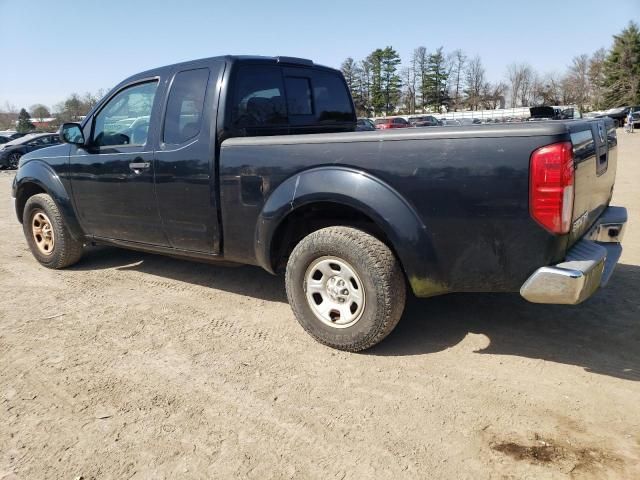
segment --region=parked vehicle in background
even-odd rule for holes
[[[429,115],[424,115],[426,116],[421,116],[409,117],[408,121],[411,126],[416,127],[437,126],[441,125],[440,121],[433,116]]]
[[[375,129],[388,129],[407,128],[411,126],[408,121],[401,117],[391,117],[387,118],[380,118],[375,120]]]
[[[636,128],[640,127],[640,111],[637,111],[632,113],[632,119],[634,127],[635,128]]]
[[[441,122],[442,126],[461,126],[462,124],[459,120],[455,119],[443,119]]]
[[[20,159],[24,154],[60,143],[59,134],[45,134],[28,134],[0,145],[0,168],[17,168]]]
[[[14,132],[9,135],[8,135],[12,140],[24,137],[24,136],[29,134],[29,132]]]
[[[357,119],[356,127],[356,131],[375,131],[376,129],[374,122],[371,119],[363,117]]]
[[[10,137],[2,135],[0,135],[0,144],[3,144],[8,142],[12,140]]]
[[[625,107],[621,107],[615,108],[602,112],[595,117],[598,118],[602,118],[607,117],[612,118],[615,122],[616,127],[623,127],[626,121],[626,118],[629,112],[632,107],[627,106]]]
[[[408,129],[406,119],[385,119],[380,125],[395,125],[398,130],[357,133],[355,108],[342,73],[304,59],[225,56],[172,65],[137,74],[119,84],[93,108],[82,124],[65,123],[59,134],[65,144],[23,156],[12,187],[16,214],[35,259],[48,268],[65,268],[81,259],[84,243],[106,244],[210,262],[222,261],[259,266],[272,273],[284,272],[287,297],[298,322],[315,339],[332,347],[353,352],[369,348],[388,336],[400,319],[405,305],[407,285],[418,298],[454,292],[518,292],[530,302],[572,304],[583,302],[608,280],[620,255],[627,210],[609,206],[614,185],[617,161],[617,136],[610,119]],[[144,134],[131,130],[137,119],[148,117]]]
[[[581,118],[582,116],[578,108],[571,106],[538,106],[530,108],[530,116],[529,121],[554,120],[564,120]]]

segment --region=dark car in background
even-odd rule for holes
[[[388,129],[407,128],[411,126],[408,121],[401,117],[392,117],[388,118],[381,118],[375,120],[375,129]]]
[[[26,132],[16,132],[10,135],[11,140],[12,139],[17,139],[23,137],[29,133]]]
[[[440,126],[442,124],[434,116],[429,115],[425,116],[421,116],[411,117],[408,120],[411,126],[416,127],[436,126]]]
[[[356,130],[357,131],[375,131],[376,129],[374,122],[371,119],[362,117],[357,119]]]
[[[615,127],[620,127],[624,126],[625,122],[630,110],[633,112],[632,107],[619,107],[610,109],[606,111],[600,113],[594,118],[603,118],[607,117],[612,118],[615,122]]]
[[[17,139],[24,136],[28,133],[26,132],[18,132],[11,130],[3,130],[5,131],[0,131],[0,137],[4,137],[8,139],[8,141]]]
[[[577,118],[581,118],[580,112],[577,108],[573,107],[545,106],[530,107],[530,116],[529,121],[561,120],[567,120]]]
[[[25,154],[33,151],[60,143],[58,134],[45,133],[43,134],[28,134],[0,145],[0,168],[17,168],[20,158]]]
[[[476,118],[459,118],[461,119],[457,119],[457,120],[460,124],[461,125],[479,125],[482,123],[480,119]]]
[[[7,136],[1,135],[0,136],[0,144],[3,144],[8,142],[11,141],[11,138]]]

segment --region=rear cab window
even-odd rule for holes
[[[287,107],[289,116],[300,115],[313,115],[311,84],[309,78],[301,77],[285,77],[285,86],[287,97]]]
[[[280,69],[274,66],[243,65],[238,69],[232,102],[231,122],[234,128],[248,128],[252,131],[260,132],[256,129],[273,126],[287,125],[287,111],[284,99],[284,84]]]
[[[261,64],[240,64],[236,69],[232,82],[232,93],[231,104],[227,111],[230,116],[230,136],[250,136],[353,131],[356,124],[355,112],[344,80],[338,73],[318,68]]]

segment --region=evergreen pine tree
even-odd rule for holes
[[[31,131],[35,129],[35,127],[31,121],[31,118],[29,114],[26,109],[22,108],[19,113],[17,127],[17,132],[23,133]]]
[[[620,34],[614,36],[614,44],[605,60],[604,69],[604,96],[605,104],[610,107],[615,107],[640,104],[640,31],[636,23],[632,22]]]

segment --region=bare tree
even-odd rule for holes
[[[405,106],[405,109],[408,113],[413,114],[415,113],[416,101],[416,91],[415,72],[411,66],[405,67],[401,70],[401,74],[402,82],[405,88],[404,89],[402,97],[402,100]]]
[[[371,65],[368,59],[365,59],[360,62],[360,84],[361,94],[363,101],[364,108],[368,115],[373,115],[372,96],[372,85],[373,77]]]
[[[600,109],[604,107],[604,84],[606,76],[605,75],[604,67],[607,51],[603,48],[599,48],[591,57],[589,63],[589,71],[588,73],[591,90],[590,91],[590,103],[593,108]]]
[[[4,113],[13,113],[18,114],[19,110],[16,106],[8,101],[5,101],[4,105],[3,106],[0,111]]]
[[[505,97],[508,87],[504,82],[493,83],[489,82],[485,82],[481,91],[481,103],[483,108],[488,109],[504,108]]]
[[[558,105],[562,104],[562,89],[563,91],[562,79],[559,74],[552,72],[546,74],[538,80],[537,85],[538,90],[536,93],[536,103],[540,103],[544,105]]]
[[[465,72],[465,92],[467,96],[466,100],[467,104],[471,110],[478,110],[480,104],[482,99],[482,89],[486,82],[485,77],[485,70],[479,56],[476,56],[468,62]]]
[[[590,90],[589,74],[590,60],[588,55],[583,54],[576,57],[574,57],[567,73],[566,84],[573,94],[574,99],[573,103],[577,105],[580,111],[583,111],[589,102]]]
[[[523,65],[521,71],[520,98],[520,105],[524,107],[530,106],[531,102],[531,97],[536,75],[532,68],[528,65]]]
[[[416,82],[417,87],[416,92],[416,104],[421,106],[422,112],[427,100],[427,86],[428,54],[427,50],[423,45],[415,49],[413,53],[412,62],[415,66]],[[417,98],[419,93],[419,99]]]
[[[510,90],[510,104],[511,108],[516,107],[518,97],[520,90],[521,79],[520,74],[520,69],[518,64],[513,63],[507,66],[507,78],[509,82]]]
[[[521,64],[513,63],[507,66],[507,77],[510,88],[510,102],[512,109],[518,105],[527,106],[531,103],[531,98],[532,90],[535,78],[535,74],[532,68],[527,64]]]
[[[44,118],[47,118],[51,116],[49,109],[44,105],[40,104],[34,104],[29,108],[29,112],[32,118],[38,122],[42,122]]]
[[[4,105],[0,109],[0,129],[11,129],[15,128],[15,125],[18,118],[18,109],[15,105],[5,101]]]
[[[454,111],[457,111],[462,105],[461,96],[463,84],[462,83],[464,79],[464,72],[466,61],[466,57],[463,51],[458,49],[453,52],[450,56],[450,60],[451,72],[449,77],[451,88],[451,95]]]

